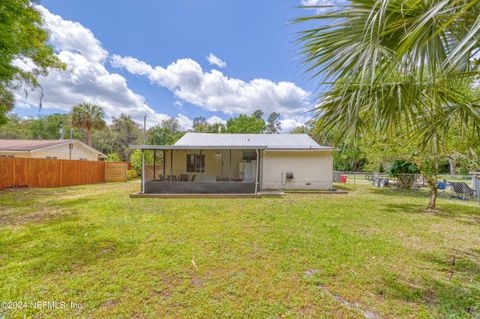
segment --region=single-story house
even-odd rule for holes
[[[132,145],[131,148],[142,150],[142,193],[151,194],[160,194],[201,193],[207,194],[220,193],[255,193],[266,190],[297,189],[305,189],[324,190],[332,188],[333,176],[333,148],[319,145],[306,134],[231,134],[187,133],[177,142],[173,145]]]
[[[0,157],[34,158],[58,159],[77,160],[99,161],[105,159],[107,156],[84,143],[77,140],[34,140],[12,139],[0,139]]]

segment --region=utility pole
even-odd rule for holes
[[[146,146],[147,142],[147,137],[146,122],[147,114],[145,114],[144,117],[144,143]]]

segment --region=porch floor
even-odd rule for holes
[[[186,193],[180,194],[182,193],[170,194],[165,193],[157,194],[136,192],[138,193],[131,193],[129,198],[255,198],[270,197],[268,198],[275,197],[281,197],[285,196],[285,192],[260,192],[256,194],[254,193],[229,193],[207,194],[202,193],[198,194],[190,193]]]

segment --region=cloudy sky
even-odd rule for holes
[[[236,1],[232,0],[118,1],[43,0],[40,7],[51,37],[51,42],[61,60],[67,64],[67,72],[52,72],[40,81],[43,88],[42,109],[39,114],[39,92],[19,93],[15,112],[22,116],[42,116],[57,112],[68,112],[74,104],[89,100],[103,105],[109,118],[125,113],[140,122],[146,113],[149,127],[171,117],[177,118],[183,128],[190,128],[193,117],[204,116],[211,122],[223,121],[232,116],[261,109],[267,114],[274,111],[281,114],[284,132],[301,124],[311,116],[310,110],[318,90],[317,84],[308,80],[299,67],[297,50],[292,43],[299,28],[289,24],[292,18],[314,12],[294,7],[303,4],[312,5],[328,1],[312,0],[270,0],[260,1],[250,0]]]

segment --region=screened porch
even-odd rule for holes
[[[259,182],[259,167],[260,153],[258,149],[232,148],[214,149],[210,148],[193,149],[171,146],[138,146],[142,151],[142,193],[149,194],[206,194],[257,193]]]

